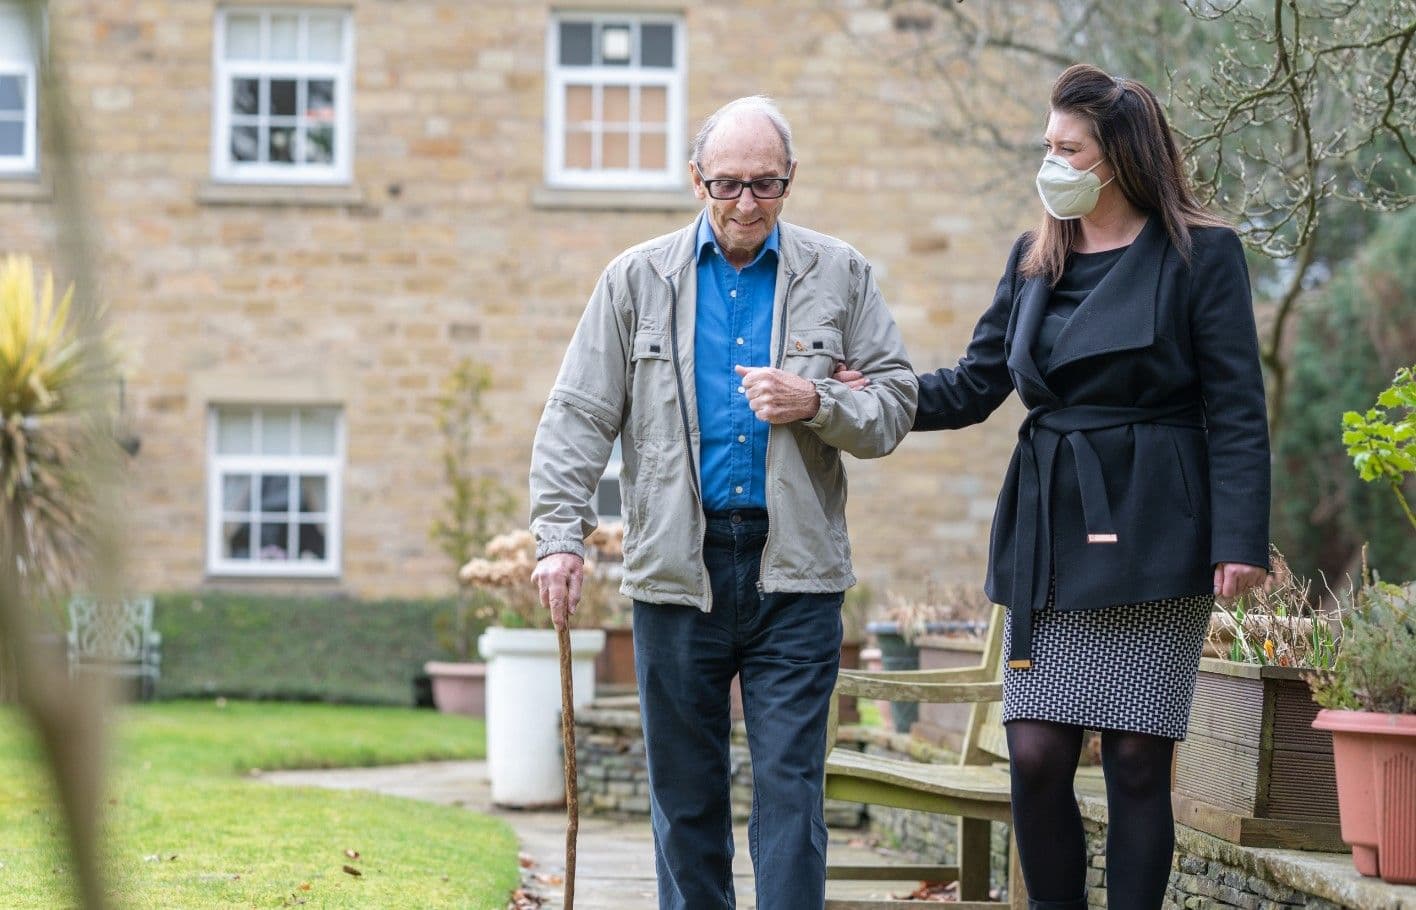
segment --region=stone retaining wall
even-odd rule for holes
[[[1193,829],[1177,825],[1177,848],[1164,907],[1169,910],[1416,910],[1416,888],[1391,886],[1356,874],[1347,855],[1239,847]],[[648,781],[637,711],[631,698],[577,711],[577,747],[581,805],[585,812],[641,816],[648,813]],[[953,818],[928,813],[828,801],[828,822],[832,827],[867,827],[887,844],[927,861],[949,863],[955,858],[956,823]],[[1103,799],[1084,795],[1080,800],[1089,854],[1088,907],[1106,909],[1106,807]],[[867,751],[906,756],[918,761],[953,762],[953,754],[902,735],[859,728],[842,728],[842,739]],[[731,750],[733,812],[736,820],[745,820],[751,807],[751,767],[741,723],[734,726]],[[1001,888],[1006,862],[1008,826],[992,825],[994,886]]]

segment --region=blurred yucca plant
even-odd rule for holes
[[[116,446],[90,446],[102,436],[112,439],[111,412],[95,406],[111,364],[107,339],[95,326],[80,325],[71,308],[73,286],[56,299],[53,274],[47,270],[37,286],[34,265],[29,256],[7,255],[0,264],[0,489],[6,516],[0,531],[22,574],[23,583],[32,597],[42,598],[67,588],[90,553],[86,543],[94,528],[85,520],[92,503],[93,455]]]

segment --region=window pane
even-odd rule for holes
[[[300,495],[298,509],[301,513],[325,513],[328,507],[327,494],[327,477],[320,475],[305,475],[300,477],[299,484]]]
[[[0,79],[0,111],[21,112],[25,107],[25,77],[21,75],[2,75]]]
[[[260,475],[260,504],[262,513],[288,513],[290,509],[291,478],[286,475]]]
[[[566,132],[565,161],[565,166],[569,168],[587,169],[592,167],[592,134],[587,131],[571,131]]]
[[[282,561],[287,559],[287,551],[289,531],[289,526],[285,524],[267,524],[263,523],[258,526],[260,530],[260,543],[259,558],[263,560],[271,560]]]
[[[298,558],[302,560],[323,560],[327,559],[326,550],[326,525],[322,523],[300,523],[297,530],[297,548]]]
[[[639,138],[639,168],[649,170],[664,170],[667,166],[667,135],[663,133],[642,133]]]
[[[342,19],[335,16],[313,15],[308,18],[308,48],[307,59],[318,62],[339,62],[343,55]]]
[[[603,517],[620,517],[622,510],[619,478],[606,477],[601,480],[595,492],[594,504],[596,515]]]
[[[276,60],[294,60],[298,58],[298,45],[299,17],[291,15],[271,15],[270,20],[270,43],[267,59]]]
[[[227,59],[260,59],[260,17],[255,15],[229,15],[226,20],[226,38],[225,47]]]
[[[248,409],[221,410],[218,416],[217,453],[227,455],[252,454],[254,450],[254,413]]]
[[[25,124],[21,121],[0,121],[0,156],[13,157],[21,157],[24,153]]]
[[[269,113],[274,116],[295,116],[297,111],[297,81],[292,79],[272,79],[269,84],[270,100]]]
[[[222,554],[225,559],[251,559],[251,525],[247,523],[241,523],[225,522],[222,527]]]
[[[261,453],[271,455],[284,455],[293,454],[293,428],[292,424],[293,410],[286,408],[274,408],[262,410],[261,443]]]
[[[624,132],[605,132],[602,138],[602,167],[619,169],[629,167],[629,135]]]
[[[260,111],[259,102],[260,87],[258,79],[250,78],[237,78],[232,80],[232,113],[240,115],[258,115]]]
[[[592,39],[594,27],[589,23],[561,23],[560,28],[560,64],[567,66],[587,66],[593,63]]]
[[[307,120],[325,123],[333,123],[335,118],[334,98],[335,94],[334,81],[324,79],[318,79],[308,81],[307,88],[306,115]]]
[[[621,86],[605,85],[602,90],[602,115],[600,119],[606,123],[629,123],[629,98],[630,90],[628,86]]]
[[[600,62],[605,65],[629,65],[632,47],[630,26],[624,24],[602,26],[600,36]]]
[[[224,475],[223,483],[222,510],[228,512],[247,512],[251,510],[252,477],[248,475]]]
[[[267,160],[274,162],[294,162],[294,137],[295,131],[293,127],[271,127],[269,131],[269,147]]]
[[[306,131],[306,137],[304,159],[305,163],[312,164],[329,165],[333,164],[334,132],[333,127],[317,127]]]
[[[673,68],[673,26],[666,24],[646,24],[641,27],[641,66]]]
[[[252,126],[248,127],[234,127],[232,131],[231,156],[234,161],[241,162],[253,162],[259,160],[259,131],[257,127]]]
[[[565,104],[565,118],[568,123],[585,122],[593,119],[593,87],[586,85],[568,85],[566,89]]]
[[[337,411],[329,408],[307,408],[300,411],[300,435],[298,453],[304,455],[335,455]]]
[[[640,110],[639,123],[649,125],[661,125],[667,123],[667,88],[646,86],[640,89]]]

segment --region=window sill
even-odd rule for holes
[[[539,186],[532,190],[531,200],[533,208],[544,210],[578,211],[697,212],[703,205],[688,190],[625,190],[569,189]]]
[[[32,174],[0,175],[0,201],[53,201],[53,187],[49,180]]]
[[[365,205],[365,195],[357,184],[321,185],[299,184],[265,184],[207,181],[198,187],[196,199],[202,205],[320,207],[359,207]]]

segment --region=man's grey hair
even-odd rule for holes
[[[795,160],[793,155],[791,127],[773,100],[768,96],[759,94],[740,98],[729,102],[707,117],[693,140],[690,159],[695,166],[700,168],[704,150],[713,133],[724,120],[744,114],[753,113],[759,114],[767,119],[779,135],[785,154],[787,168]]]

